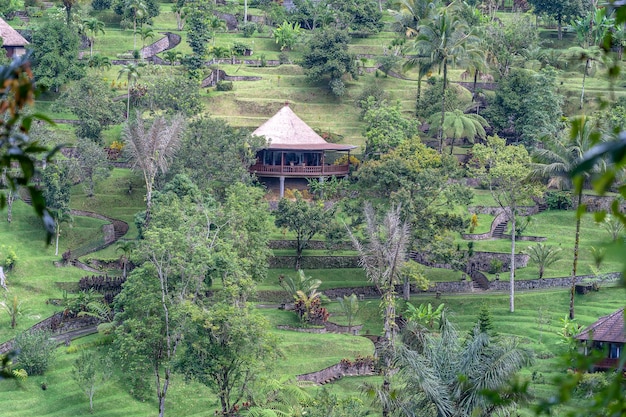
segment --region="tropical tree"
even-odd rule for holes
[[[486,136],[485,127],[489,127],[488,123],[481,115],[470,113],[465,113],[458,108],[451,112],[446,112],[445,118],[440,118],[438,114],[431,116],[430,125],[431,130],[442,130],[444,139],[450,139],[450,155],[453,155],[453,149],[455,140],[466,138],[470,143],[474,143],[476,136],[484,140]],[[443,119],[443,127],[438,125]]]
[[[317,290],[322,283],[322,281],[314,278],[310,276],[307,277],[304,271],[301,269],[297,271],[297,276],[295,279],[290,276],[279,276],[279,282],[280,286],[287,291],[292,298],[296,296],[299,290],[300,291],[306,294],[310,294],[314,291]]]
[[[579,45],[568,49],[571,58],[579,61],[583,63],[583,74],[580,103],[580,110],[584,105],[585,82],[587,76],[592,75],[592,71],[595,64],[600,61],[606,56],[602,48],[604,39],[610,28],[614,26],[614,20],[608,17],[606,8],[596,9],[589,13],[583,18],[575,21],[573,27],[576,32]]]
[[[300,38],[302,35],[302,31],[301,27],[299,23],[291,23],[284,21],[283,23],[273,30],[272,35],[275,39],[276,44],[280,46],[280,51],[287,50],[291,50]]]
[[[352,325],[357,314],[359,310],[359,301],[356,295],[354,293],[349,296],[345,295],[342,297],[338,297],[337,300],[340,306],[342,311],[345,315],[348,323],[348,328],[349,332],[352,332]]]
[[[400,347],[397,358],[399,385],[396,404],[399,414],[407,417],[416,415],[449,416],[495,416],[515,410],[521,395],[503,393],[503,390],[522,368],[532,363],[532,353],[519,345],[515,339],[495,339],[476,328],[468,340],[463,340],[450,323],[444,320],[439,335],[426,333],[416,347],[407,345]],[[482,392],[486,390],[498,391],[507,406],[493,404]]]
[[[93,414],[93,399],[97,390],[108,381],[112,374],[112,362],[109,356],[94,356],[92,352],[82,350],[79,357],[76,360],[72,369],[72,377],[77,384],[89,399],[90,411]]]
[[[123,272],[123,278],[127,278],[127,271],[128,265],[130,258],[131,253],[132,253],[136,246],[136,242],[131,240],[118,241],[116,248],[116,252],[121,252],[120,261],[122,262]]]
[[[127,86],[127,100],[126,119],[128,120],[130,113],[130,99],[131,95],[130,92],[131,88],[136,82],[136,81],[140,76],[138,69],[138,65],[134,63],[129,63],[122,66],[118,73],[118,79],[122,78],[126,78]]]
[[[211,49],[211,53],[215,59],[216,65],[216,83],[219,82],[219,67],[220,59],[226,58],[232,55],[232,51],[230,48],[222,46],[213,46]]]
[[[145,48],[145,44],[147,39],[153,39],[156,35],[155,31],[150,27],[148,26],[142,26],[139,31],[140,36],[142,41],[142,50]],[[142,54],[142,59],[143,57],[143,52]]]
[[[539,272],[539,280],[543,279],[544,272],[546,268],[553,264],[561,259],[560,253],[562,249],[559,247],[544,245],[543,243],[539,243],[534,246],[529,246],[525,252],[529,255],[531,260],[537,264]]]
[[[520,205],[526,200],[534,196],[541,195],[541,187],[530,177],[531,171],[531,160],[527,150],[521,145],[506,145],[505,140],[496,136],[487,138],[487,144],[478,144],[473,147],[474,174],[487,185],[494,199],[504,212],[507,220],[511,223],[511,247],[509,269],[510,267],[510,312],[514,312],[515,262],[515,249],[517,212]]]
[[[209,31],[210,35],[212,39],[213,46],[215,46],[216,36],[216,32],[223,31],[227,29],[226,22],[215,15],[210,15],[207,20],[207,27]]]
[[[532,166],[533,175],[548,179],[548,185],[557,185],[560,189],[575,190],[577,198],[577,207],[581,207],[582,199],[582,185],[592,177],[601,174],[606,168],[606,163],[602,160],[597,160],[588,166],[587,170],[579,175],[572,175],[573,170],[579,165],[593,145],[601,139],[600,134],[595,130],[593,120],[585,116],[581,116],[569,120],[570,127],[569,136],[546,139],[543,149],[538,149],[533,152],[533,158],[535,162]],[[574,319],[574,300],[580,238],[581,213],[577,214],[570,292],[570,304],[569,315],[570,319]]]
[[[133,162],[133,168],[142,172],[146,188],[146,223],[149,223],[154,182],[158,173],[166,173],[179,146],[184,126],[184,119],[179,114],[168,120],[163,117],[157,117],[147,129],[145,123],[140,114],[137,114],[136,120],[128,121],[124,127],[122,134],[126,144],[126,148]]]
[[[17,295],[14,295],[10,300],[7,296],[4,301],[0,302],[0,307],[9,315],[11,322],[11,329],[15,328],[17,324],[17,318],[23,315],[28,311],[23,301],[18,300]]]
[[[105,69],[110,69],[112,65],[108,57],[100,55],[101,54],[97,54],[92,56],[91,56],[89,60],[88,61],[88,66],[92,68],[96,68],[97,70],[101,71]]]
[[[445,118],[445,91],[448,85],[448,66],[470,55],[482,54],[482,50],[473,47],[479,44],[479,41],[470,28],[455,11],[456,2],[452,2],[416,28],[417,35],[409,44],[409,50],[414,52],[421,56],[428,56],[431,63],[438,66],[443,76],[443,91],[441,109],[441,120],[438,135],[440,153],[443,146],[443,129]]]
[[[71,221],[69,204],[70,200],[71,181],[67,164],[57,162],[53,164],[49,164],[43,172],[44,195],[46,200],[46,204],[54,220],[55,232],[55,256],[58,256],[59,240],[62,224]]]
[[[350,38],[347,32],[330,27],[319,31],[316,31],[310,39],[302,56],[301,66],[305,69],[305,73],[310,80],[315,82],[327,79],[329,80],[328,86],[334,95],[341,96],[345,94],[345,85],[341,79],[348,73],[354,78],[358,78],[358,68],[356,62],[355,56],[349,52],[348,47]]]
[[[148,13],[148,7],[144,1],[140,0],[126,0],[125,7],[128,11],[133,21],[133,49],[136,50],[136,45],[137,25],[138,21],[142,20]]]
[[[304,200],[299,192],[296,192],[296,200],[292,201],[284,198],[279,201],[278,208],[275,214],[275,223],[277,227],[283,227],[295,233],[296,237],[296,249],[295,270],[301,270],[302,254],[308,243],[317,233],[323,232],[328,223],[328,219],[332,217],[332,210],[327,210],[323,205],[318,203],[310,204]]]
[[[84,21],[83,20],[83,24],[87,31],[91,32],[91,37],[89,38],[90,42],[90,57],[93,57],[93,46],[95,42],[95,39],[98,33],[105,34],[104,27],[105,27],[105,23],[101,21],[96,18],[92,18]]]
[[[373,282],[381,294],[381,307],[383,318],[382,364],[383,382],[379,394],[384,398],[389,398],[391,392],[392,358],[395,346],[397,332],[396,313],[396,297],[395,286],[400,283],[403,264],[406,262],[410,233],[408,224],[401,220],[401,206],[392,207],[384,216],[382,223],[377,222],[375,211],[370,203],[366,203],[364,212],[366,223],[366,243],[361,243],[351,231],[350,236],[354,246],[359,253],[361,265],[364,269],[369,280]],[[382,415],[386,417],[390,415],[391,410],[387,402],[383,400]]]

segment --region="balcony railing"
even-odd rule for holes
[[[305,177],[313,177],[331,175],[347,175],[349,172],[349,164],[341,165],[307,166],[305,165],[272,165],[256,164],[249,167],[249,172],[257,174],[261,176],[282,176]]]

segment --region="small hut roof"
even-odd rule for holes
[[[597,321],[585,329],[575,337],[579,340],[591,340],[601,342],[610,342],[625,343],[626,341],[624,334],[624,308],[623,308],[609,315],[602,317]]]
[[[20,47],[29,44],[27,40],[8,24],[7,22],[0,18],[0,38],[2,38],[3,44],[2,46],[7,47]]]
[[[357,146],[336,144],[328,143],[294,113],[287,104],[281,109],[275,115],[254,131],[252,134],[258,136],[264,136],[269,142],[268,149],[295,150],[348,150],[356,148]]]

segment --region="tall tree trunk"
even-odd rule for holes
[[[582,201],[582,186],[578,192],[578,198],[577,215],[575,237],[574,253],[572,273],[571,280],[570,295],[569,316],[570,320],[573,320],[575,317],[574,302],[576,281],[577,267],[579,253],[580,231],[581,217],[578,211],[580,208]]]
[[[244,27],[248,22],[248,4],[247,0],[244,0]]]
[[[55,252],[55,256],[58,256],[59,243],[60,231],[60,224],[58,220],[56,222],[56,235]]]
[[[13,190],[9,189],[6,201],[7,207],[7,222],[10,223],[12,222],[12,210],[13,202],[14,202],[16,198],[16,194]]]
[[[407,301],[411,300],[410,299],[410,279],[407,277],[404,278],[403,287],[403,299]]]
[[[557,20],[558,38],[558,40],[562,40],[563,39],[562,26],[562,19],[560,16]]]
[[[514,290],[515,266],[515,256],[516,222],[516,216],[514,211],[512,209],[511,218],[512,227],[511,234],[511,245],[510,268],[510,313],[514,312]]]
[[[590,60],[591,59],[587,59],[585,63],[584,71],[583,74],[582,85],[580,101],[580,109],[583,109],[584,104],[585,84],[587,73],[589,68]]]
[[[443,66],[443,78],[442,101],[442,107],[440,125],[438,131],[439,148],[439,152],[442,153],[443,151],[443,127],[445,119],[445,99],[447,75],[447,64],[444,59]]]
[[[128,80],[127,93],[127,108],[126,117],[127,121],[129,119],[130,103],[130,80]]]

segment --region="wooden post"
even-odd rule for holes
[[[321,174],[324,175],[325,158],[325,153],[323,150],[322,155],[322,159],[321,166],[322,166],[321,170]]]
[[[281,173],[284,173],[285,157],[285,153],[283,152],[281,152]],[[283,181],[284,183],[284,179],[283,177]],[[281,196],[282,198],[282,193]]]
[[[279,179],[279,185],[280,183],[279,190],[280,198],[283,198],[284,196],[284,188],[285,178],[284,176],[280,176]]]

